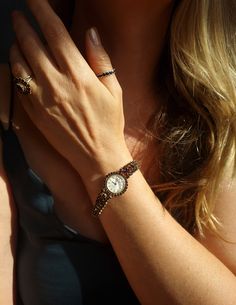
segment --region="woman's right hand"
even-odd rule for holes
[[[110,168],[115,162],[123,164],[132,158],[125,141],[124,129],[125,123],[123,108],[122,90],[114,73],[108,77],[98,78],[105,72],[113,70],[109,57],[102,45],[96,30],[92,29],[86,32],[85,39],[87,58],[84,58],[61,21],[52,9],[46,0],[26,0],[40,26],[48,45],[47,49],[24,15],[18,11],[13,13],[13,27],[16,34],[17,42],[11,49],[10,58],[13,76],[17,77],[32,76],[32,82],[30,82],[32,93],[26,96],[20,95],[20,99],[25,110],[34,124],[55,150],[66,159],[85,181],[93,180],[94,176],[101,175],[100,169],[106,166]],[[111,154],[113,160],[109,163]]]

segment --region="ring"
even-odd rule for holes
[[[24,95],[28,95],[32,93],[31,89],[30,84],[29,84],[32,79],[32,77],[30,76],[25,77],[27,78],[18,77],[14,77],[14,82],[18,91],[22,94]]]
[[[103,77],[108,76],[115,73],[115,69],[112,69],[112,70],[104,72],[95,76],[99,77],[97,78],[99,78]]]

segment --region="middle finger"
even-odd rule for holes
[[[56,61],[58,66],[65,70],[69,70],[74,71],[74,67],[81,68],[89,67],[86,61],[76,46],[69,34],[63,23],[53,10],[47,0],[27,0],[28,5],[37,21],[47,42],[54,57]]]
[[[24,16],[24,15],[19,12],[13,12],[13,26],[16,36],[18,43],[23,54],[29,65],[32,69],[36,78],[45,76],[46,72],[47,74],[50,69],[55,69],[49,54],[43,44],[34,30],[28,22]]]

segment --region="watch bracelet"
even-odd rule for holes
[[[94,217],[98,217],[102,212],[106,206],[110,198],[117,196],[115,195],[113,195],[109,192],[107,190],[105,186],[106,177],[113,173],[119,174],[126,178],[127,179],[137,170],[139,169],[139,164],[136,160],[132,160],[132,161],[128,163],[117,171],[109,173],[105,176],[104,182],[104,186],[99,194],[97,198],[94,206],[92,210],[92,214]],[[126,191],[127,187],[125,190]]]
[[[108,202],[109,199],[112,198],[112,197],[108,195],[105,188],[103,188],[101,192],[99,194],[96,200],[95,206],[94,207],[92,211],[92,215],[95,216],[95,217],[100,215]]]
[[[139,165],[137,161],[135,160],[134,160],[130,162],[121,168],[118,172],[118,173],[122,175],[127,179],[138,169],[139,169]]]

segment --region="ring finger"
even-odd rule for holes
[[[9,59],[10,59],[11,69],[12,73],[15,78],[20,78],[25,79],[30,76],[31,77],[33,77],[32,72],[26,61],[23,56],[16,42],[11,48],[10,50],[10,54]],[[30,81],[30,87],[32,92],[35,92],[36,88],[34,81]]]

